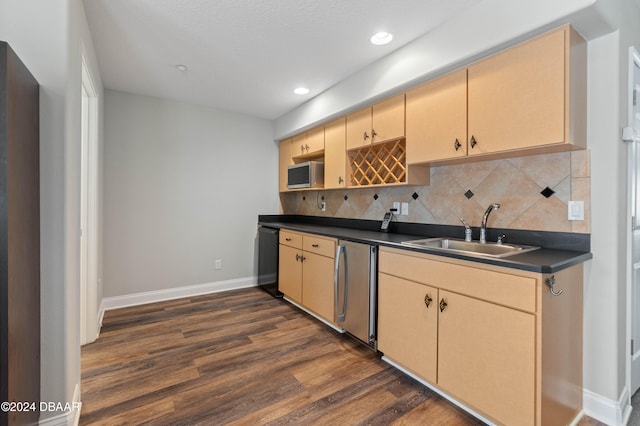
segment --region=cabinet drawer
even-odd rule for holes
[[[530,312],[536,312],[536,279],[507,273],[491,271],[472,266],[458,265],[434,260],[419,253],[410,252],[406,254],[395,251],[389,251],[382,249],[379,255],[379,271],[402,278],[470,296],[483,300]]]
[[[309,252],[316,253],[327,257],[334,258],[335,256],[335,247],[336,243],[335,239],[304,234],[303,239],[303,250]]]
[[[279,243],[285,245],[298,249],[302,249],[302,234],[290,231],[284,230],[280,230],[279,237]]]

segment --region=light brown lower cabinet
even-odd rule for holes
[[[288,298],[324,319],[330,322],[334,322],[334,289],[333,276],[336,239],[309,234],[280,230],[279,259],[279,290]]]
[[[378,349],[391,361],[416,375],[497,424],[510,425],[565,425],[570,423],[582,410],[582,265],[572,266],[553,275],[548,275],[382,247],[379,256]],[[555,278],[554,291],[564,290],[560,296],[551,296],[545,280]]]

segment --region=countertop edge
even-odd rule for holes
[[[584,262],[593,258],[592,253],[567,250],[548,249],[542,248],[535,251],[516,255],[505,258],[491,258],[479,256],[474,256],[451,252],[447,253],[438,250],[415,248],[404,245],[399,241],[420,237],[414,235],[387,233],[355,229],[304,224],[277,222],[263,222],[259,221],[257,225],[278,229],[284,229],[293,231],[311,233],[322,236],[347,240],[355,242],[388,247],[443,257],[469,261],[484,264],[544,274],[552,274]],[[532,261],[537,258],[548,260],[544,263]],[[375,234],[378,238],[373,237]]]

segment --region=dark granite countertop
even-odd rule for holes
[[[505,258],[494,258],[469,255],[453,252],[444,252],[436,249],[411,247],[401,243],[408,240],[443,236],[460,238],[464,235],[463,228],[454,226],[394,223],[389,233],[377,231],[380,221],[368,221],[285,215],[275,215],[273,216],[259,216],[258,225],[310,233],[373,245],[392,247],[458,259],[540,273],[555,273],[566,268],[586,261],[592,258],[592,254],[589,250],[589,236],[585,234],[576,234],[522,231],[500,229],[488,231],[488,239],[493,240],[503,233],[513,237],[508,241],[513,243],[540,246],[540,249],[510,256]]]

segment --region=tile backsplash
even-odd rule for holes
[[[576,151],[431,167],[431,183],[427,186],[390,186],[349,188],[333,190],[294,191],[280,194],[281,213],[361,219],[381,220],[385,212],[393,207],[393,202],[409,203],[409,215],[396,215],[396,221],[435,224],[460,225],[459,217],[463,218],[472,226],[479,226],[485,209],[492,203],[501,203],[501,208],[491,214],[489,227],[557,232],[590,233],[590,181],[589,150]],[[569,200],[584,201],[585,217],[584,221],[568,221],[568,204]],[[323,199],[326,203],[326,211],[320,211]]]

